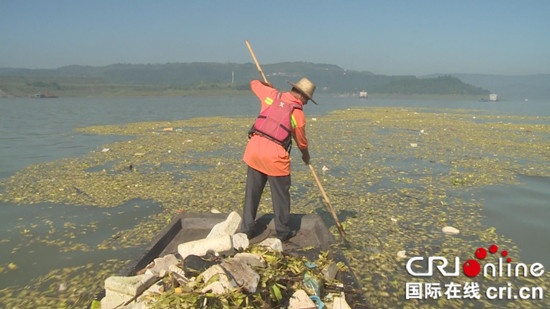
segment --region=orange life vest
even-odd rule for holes
[[[294,103],[285,103],[280,99],[281,93],[279,92],[276,98],[271,105],[262,111],[249,131],[249,138],[255,133],[267,138],[284,147],[289,153],[292,144],[291,125],[291,117],[294,109],[302,109],[302,105]]]

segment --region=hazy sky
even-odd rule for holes
[[[298,1],[264,0],[246,1],[231,0],[159,1],[116,0],[112,1],[0,0],[0,67],[51,68],[74,64],[100,66],[116,63],[225,62],[241,63],[252,62],[244,41],[249,40],[260,63],[265,64],[287,61],[302,61],[333,64],[352,70],[364,70],[387,75],[447,73],[524,74],[550,73],[550,1],[444,0],[422,1],[415,0],[345,1]]]

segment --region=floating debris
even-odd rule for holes
[[[397,254],[397,258],[400,259],[405,259],[407,257],[406,252],[405,250],[400,250],[402,251],[398,251]]]
[[[442,232],[445,234],[450,235],[456,235],[460,233],[460,231],[456,228],[450,226],[446,226],[442,228]]]

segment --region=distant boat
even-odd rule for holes
[[[493,93],[491,93],[488,100],[484,98],[483,98],[479,101],[484,102],[495,102],[499,101],[498,96],[497,94]]]
[[[365,99],[367,99],[368,95],[368,92],[366,91],[360,91],[359,93],[359,97]]]
[[[48,91],[44,91],[46,92],[43,94],[39,92],[40,93],[35,94],[32,96],[30,97],[35,98],[58,98],[58,95],[53,95],[48,93]]]

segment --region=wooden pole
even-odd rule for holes
[[[250,44],[249,44],[248,40],[245,40],[245,42],[254,61],[256,65],[258,70],[262,77],[265,83],[266,82],[267,84],[267,80],[266,77],[263,72],[259,64],[258,60],[257,60],[253,51]]]
[[[342,237],[345,237],[345,233],[334,210],[334,209],[325,192],[318,177],[317,177],[316,173],[311,164],[308,164],[309,167],[313,175],[322,194],[324,198],[335,221],[338,229]]]

